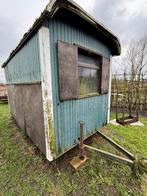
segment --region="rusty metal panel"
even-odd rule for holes
[[[20,85],[8,85],[7,89],[8,89],[9,102],[10,106],[10,110],[12,115],[15,119],[19,127],[29,136],[36,146],[38,146],[41,152],[45,154],[46,152],[44,127],[43,112],[42,93],[40,84],[34,84],[26,85],[22,84]]]
[[[101,93],[104,94],[108,93],[109,89],[109,82],[110,68],[110,60],[107,58],[103,57],[102,64],[102,70],[101,85]]]
[[[22,90],[23,104],[23,111],[25,115],[25,127],[27,135],[28,135],[37,147],[39,147],[40,151],[45,154],[46,153],[45,138],[44,123],[43,112],[42,93],[41,89],[41,85],[35,84],[31,85],[21,85]]]
[[[67,100],[77,98],[78,94],[77,95],[78,83],[78,61],[77,46],[60,41],[58,41],[58,57],[59,75],[59,81],[60,95],[60,99],[63,100]]]
[[[25,130],[24,119],[24,112],[22,106],[23,108],[22,93],[22,88],[19,87],[21,86],[15,85],[8,85],[7,88],[8,94],[8,98],[10,107],[10,111],[12,115],[17,121],[17,125],[23,130]]]

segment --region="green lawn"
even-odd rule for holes
[[[118,126],[118,127],[114,125],[110,124],[107,126],[109,131],[108,130],[108,135],[110,135],[113,140],[114,138],[114,140],[122,145],[132,152],[132,153],[138,157],[147,157],[147,118],[145,117],[140,117],[139,119],[144,125],[144,127],[140,126],[132,126],[128,125],[122,126]],[[115,114],[111,114],[111,119],[115,119]]]
[[[132,195],[137,196],[142,195],[146,195],[145,190],[146,185],[143,177],[136,177],[133,173],[130,167],[114,161],[108,160],[99,156],[93,152],[86,152],[89,159],[80,171],[76,172],[70,167],[69,162],[73,155],[77,154],[77,149],[72,150],[58,160],[51,163],[45,160],[45,157],[39,153],[37,149],[24,134],[22,131],[18,130],[10,118],[8,106],[7,104],[0,104],[0,195],[30,195],[58,195],[56,196],[65,195],[87,195],[122,196]],[[137,156],[147,156],[147,119],[141,117],[141,121],[146,125],[144,127],[118,126],[120,127],[109,125],[103,129],[104,133],[108,135],[120,144],[121,144]],[[107,150],[118,153],[111,145],[105,142],[101,137],[95,136],[90,141],[92,145]]]

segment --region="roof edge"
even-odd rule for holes
[[[102,32],[105,36],[106,37],[107,37],[114,42],[116,46],[116,50],[114,54],[112,51],[112,56],[119,55],[120,55],[121,51],[121,46],[119,38],[113,34],[113,32],[111,31],[101,23],[98,21],[92,16],[88,13],[80,6],[75,2],[72,0],[53,0],[53,4],[49,8],[50,10],[48,11],[52,11],[52,16],[55,12],[56,14],[57,9],[62,8],[66,8],[71,11],[83,18],[83,19],[87,21],[97,28],[97,30]],[[56,9],[54,12],[54,3],[56,3]]]
[[[8,63],[15,55],[23,46],[30,38],[32,35],[32,33],[36,31],[41,25],[44,20],[48,15],[48,13],[49,15],[48,10],[44,10],[39,18],[34,22],[33,26],[29,29],[27,33],[25,33],[23,37],[20,41],[16,48],[13,50],[12,51],[6,61],[2,64],[2,68],[6,67],[6,66]]]
[[[73,12],[77,15],[78,15],[90,23],[97,28],[97,30],[102,32],[105,36],[106,37],[112,41],[115,46],[115,53],[111,48],[111,52],[112,56],[116,55],[120,55],[121,51],[121,47],[119,39],[109,30],[101,23],[96,20],[90,15],[82,8],[76,3],[72,0],[53,0],[52,2],[47,5],[45,10],[44,10],[39,18],[34,22],[33,26],[29,29],[27,33],[25,33],[23,37],[17,46],[10,54],[7,60],[2,64],[2,68],[6,67],[8,63],[23,46],[30,38],[35,31],[37,31],[45,19],[45,18],[49,17],[53,17],[57,10],[61,8],[65,8],[72,12]]]

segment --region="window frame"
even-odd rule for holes
[[[81,96],[78,91],[78,97],[79,99],[82,98],[90,97],[95,96],[101,95],[101,87],[102,71],[102,60],[103,56],[99,53],[93,51],[84,47],[77,45],[76,45],[77,47],[77,52],[79,57],[80,51],[82,52],[80,53],[85,53],[86,56],[86,53],[88,57],[88,55],[91,56],[96,57],[98,59],[99,63],[99,65],[97,66],[93,64],[83,63],[78,60],[78,64],[77,66],[79,70],[79,66],[80,67],[90,69],[98,70],[97,71],[97,77],[98,81],[97,88],[97,92],[89,93],[85,94],[81,94]],[[78,72],[78,82],[79,80],[79,71]]]
[[[59,100],[62,101],[77,99],[89,97],[94,96],[98,96],[109,93],[110,77],[111,72],[110,67],[110,57],[107,57],[96,52],[88,49],[82,46],[77,45],[77,44],[65,42],[60,40],[58,40],[57,45],[58,67],[58,73],[59,95]],[[97,89],[96,93],[92,93],[92,95],[90,90],[86,90],[90,93],[84,94],[84,93],[80,95],[79,82],[79,76],[80,74],[82,78],[82,70],[79,69],[78,62],[83,62],[81,67],[95,68],[95,64],[96,66],[98,62],[98,65],[100,67],[98,75],[98,81],[95,77],[95,73],[85,74],[85,76],[93,76],[93,77],[91,81],[97,80],[98,85],[93,87],[93,91]],[[85,55],[85,58],[83,58],[85,54],[86,51],[87,56],[92,55],[96,56],[98,59],[98,61],[95,59],[91,60],[90,58],[88,59]],[[78,50],[81,50],[85,52],[83,54],[81,51],[81,56],[79,55],[78,57]],[[89,87],[93,83],[89,83]],[[90,65],[93,63],[94,67]],[[86,83],[89,80],[86,80],[85,85]],[[86,78],[89,79],[91,78]],[[85,88],[86,89],[86,85]]]

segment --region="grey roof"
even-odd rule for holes
[[[18,45],[10,54],[10,55],[6,61],[2,65],[2,67],[5,67],[7,64],[13,57],[23,46],[30,38],[34,32],[36,32],[41,26],[43,21],[48,17],[54,17],[55,13],[61,8],[64,8],[74,13],[82,18],[95,27],[99,33],[103,34],[103,35],[107,40],[108,44],[109,42],[109,47],[112,55],[120,55],[121,51],[121,47],[119,39],[109,30],[101,23],[96,20],[83,9],[76,3],[74,1],[70,0],[52,0],[51,3],[48,4],[45,9],[42,13],[40,17],[34,22],[33,26],[29,29],[27,33],[26,32]]]

